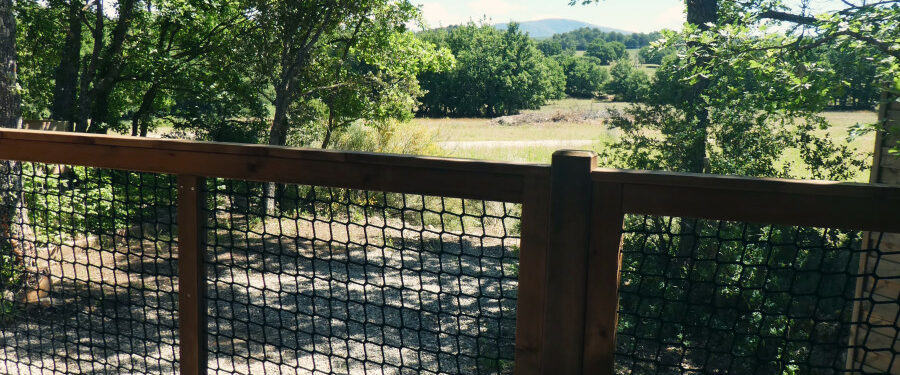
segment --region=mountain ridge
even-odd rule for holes
[[[633,32],[625,30],[601,26],[586,22],[569,19],[559,18],[542,19],[529,21],[517,22],[520,26],[520,30],[527,32],[532,38],[549,38],[553,35],[571,31],[585,27],[598,29],[605,32],[618,32],[624,34],[632,34]],[[500,30],[506,30],[509,23],[497,23],[492,26]]]

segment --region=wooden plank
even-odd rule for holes
[[[873,237],[873,245],[877,244],[880,250],[884,252],[900,252],[900,233],[884,233],[879,236]],[[875,241],[881,241],[876,243]]]
[[[872,297],[877,296],[894,300],[900,298],[900,280],[879,279],[881,280],[872,280],[866,289],[866,293],[872,296]]]
[[[627,184],[693,188],[741,192],[750,192],[792,194],[802,194],[826,197],[887,198],[896,198],[900,191],[900,187],[876,184],[813,180],[799,180],[768,178],[759,178],[736,176],[633,170],[602,168],[596,168],[592,173],[592,179],[597,182],[610,182]]]
[[[876,257],[878,257],[883,262],[888,262],[895,267],[900,267],[900,249],[895,249],[891,250],[882,248],[881,251],[887,251]],[[895,268],[892,272],[896,275],[900,275],[900,268]],[[881,264],[880,264],[882,268],[886,266]]]
[[[888,351],[868,351],[860,349],[855,359],[858,364],[855,368],[859,368],[860,363],[866,370],[866,374],[900,374],[900,358],[896,358],[893,354]]]
[[[863,325],[859,328],[860,334],[860,340],[865,340],[865,342],[860,344],[865,346],[868,350],[889,350],[900,351],[900,341],[896,341],[898,328],[892,327],[871,327]]]
[[[435,167],[452,170],[522,174],[532,173],[540,164],[496,162],[456,158],[429,157],[393,154],[342,151],[236,143],[208,142],[185,140],[145,138],[111,135],[2,129],[0,133],[0,140],[18,140],[53,144],[57,143],[96,146],[117,146],[122,149],[129,150],[148,149],[173,152],[180,151],[248,156],[258,156],[321,161],[336,161],[363,164],[375,164],[430,168]],[[75,160],[79,160],[81,155],[73,155]],[[183,171],[173,171],[169,173],[178,173]]]
[[[518,375],[542,374],[543,336],[544,316],[547,294],[547,271],[550,188],[548,179],[530,178],[526,182],[525,194],[522,205],[522,228],[520,248],[517,312],[516,317],[515,367],[514,373]]]
[[[817,181],[801,181],[777,179],[758,179],[728,176],[713,176],[683,173],[676,174],[645,171],[632,171],[608,169],[597,169],[591,174],[595,182],[616,182],[624,184],[623,209],[628,213],[703,218],[767,223],[900,232],[900,217],[895,213],[900,211],[900,187],[895,186]]]
[[[861,196],[866,189],[862,187],[848,190],[846,196],[832,195],[828,192],[817,193],[769,192],[720,188],[713,183],[708,187],[693,186],[689,187],[642,184],[628,184],[624,187],[623,208],[627,213],[740,221],[763,223],[849,229],[900,232],[900,188],[892,187],[871,186],[868,197]]]
[[[891,279],[900,282],[900,264],[894,262],[887,259],[883,256],[869,256],[867,259],[867,273],[876,276],[880,279]]]
[[[586,297],[584,344],[584,358],[583,373],[588,374],[597,374],[612,375],[614,371],[614,358],[617,322],[618,298],[618,288],[620,280],[622,231],[624,215],[622,208],[622,184],[596,183],[593,188],[590,247],[588,262],[588,273]]]
[[[868,312],[868,308],[864,304],[859,301],[862,297],[866,282],[866,277],[857,277],[856,282],[854,295],[856,301],[853,305],[850,322],[855,323],[863,321],[864,314]],[[849,369],[858,368],[852,363],[855,359],[856,348],[856,344],[858,340],[858,324],[851,324],[848,339],[848,350],[845,362],[845,368]],[[865,275],[868,264],[868,258],[870,251],[861,252],[857,271],[857,275]],[[864,232],[861,245],[863,249],[868,249],[873,247],[871,239],[872,237],[872,232]]]
[[[882,147],[880,152],[881,160],[881,166],[884,167],[896,169],[900,169],[900,155],[891,153],[890,150],[894,147]]]
[[[297,149],[249,145],[218,144],[180,141],[135,139],[118,137],[75,135],[67,133],[14,131],[0,130],[0,159],[70,164],[158,173],[167,173],[349,188],[513,202],[521,202],[525,176],[549,178],[548,166],[483,162],[479,161]]]
[[[596,153],[582,151],[558,151],[553,154],[551,170],[550,220],[548,230],[549,246],[547,276],[547,298],[545,316],[542,366],[544,374],[582,374],[582,366],[585,308],[585,290],[589,245],[591,209],[591,170],[596,164]]]
[[[883,184],[900,185],[900,169],[887,167],[882,167],[879,172],[880,176],[880,180],[879,182]]]
[[[862,315],[866,323],[877,325],[891,325],[900,328],[900,321],[898,321],[898,313],[900,313],[900,305],[895,301],[887,303],[867,303],[866,312]]]
[[[872,307],[860,300],[864,294],[870,294],[865,291],[867,283],[873,281],[866,277],[857,277],[854,297],[856,301],[853,305],[851,322],[861,322]],[[870,170],[869,183],[880,183],[881,175],[881,167],[884,151],[885,133],[884,129],[879,129],[876,133],[872,166]],[[857,344],[860,340],[858,331],[859,325],[855,324],[851,326],[849,338],[849,347],[846,360],[846,369],[856,369],[861,367],[853,365],[859,349]],[[876,248],[880,245],[876,242],[880,235],[873,232],[864,232],[862,245],[864,249]],[[869,256],[879,256],[878,252],[867,251],[861,254],[858,269],[858,274],[863,275],[867,274]],[[878,113],[879,121],[884,118],[889,105],[887,101],[890,94],[886,91],[882,91]]]
[[[207,374],[207,313],[205,257],[207,243],[206,239],[205,200],[203,192],[204,179],[196,176],[178,175],[178,273],[180,374],[185,375]]]

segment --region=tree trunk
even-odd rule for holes
[[[76,132],[83,132],[87,131],[89,124],[89,119],[92,109],[91,89],[99,62],[103,44],[104,37],[105,19],[103,13],[103,5],[102,1],[98,1],[96,5],[95,22],[92,35],[94,40],[90,61],[88,65],[84,67],[84,71],[82,72],[78,97],[78,103],[73,124],[74,128],[72,130]]]
[[[16,34],[16,21],[13,12],[13,0],[0,0],[0,127],[9,128],[21,128],[21,100],[17,80],[17,57],[15,40]]]
[[[14,161],[0,161],[0,255],[6,256],[13,255],[14,263],[7,263],[0,257],[0,267],[17,266],[29,273],[25,279],[28,284],[33,275],[37,275],[35,271],[36,253],[33,242],[33,236],[23,195],[22,163]],[[21,101],[17,80],[17,59],[15,39],[16,33],[16,24],[12,0],[0,0],[0,127],[9,128],[22,128]],[[9,280],[0,278],[0,292],[18,290],[21,285],[8,285]]]
[[[710,123],[708,107],[702,103],[702,96],[709,86],[709,80],[701,77],[690,88],[680,100],[686,111],[687,118],[691,119],[693,125],[691,137],[687,146],[688,161],[686,160],[686,171],[696,173],[709,173],[706,150],[707,144],[707,133]],[[704,31],[709,30],[709,24],[714,24],[718,22],[718,7],[717,0],[687,0],[687,21]],[[687,218],[679,218],[679,237],[678,241],[679,255],[685,257],[683,266],[693,270],[693,255],[697,251],[698,241],[697,235],[698,225],[697,219]],[[709,64],[709,59],[701,57],[694,62],[699,66]],[[700,56],[707,56],[702,51]]]
[[[111,36],[111,41],[105,53],[101,56],[103,49],[103,30],[104,22],[102,1],[98,1],[94,37],[94,45],[90,64],[82,77],[77,120],[75,131],[84,132],[88,131],[88,119],[90,119],[92,126],[96,127],[95,123],[102,123],[107,119],[109,99],[115,86],[119,79],[124,62],[123,52],[125,39],[130,29],[136,5],[136,0],[124,0],[119,2],[119,14]]]
[[[282,146],[286,144],[288,125],[287,111],[291,101],[289,93],[291,89],[289,84],[284,82],[281,89],[276,90],[276,97],[274,102],[275,112],[270,130],[269,145]],[[264,189],[263,206],[264,212],[272,216],[276,211],[276,204],[277,184],[272,182],[267,182]]]
[[[137,136],[146,137],[148,132],[148,118],[151,111],[159,90],[159,83],[153,83],[143,96],[139,109],[135,113],[132,119],[132,127],[131,136]]]
[[[60,62],[55,71],[55,83],[51,108],[51,118],[55,120],[74,122],[74,112],[78,91],[78,76],[81,60],[82,34],[82,19],[81,19],[83,4],[80,0],[70,0],[68,12],[68,27],[65,42],[60,58]]]
[[[693,138],[689,148],[689,158],[687,168],[689,172],[700,173],[705,172],[706,161],[707,131],[710,124],[708,107],[700,104],[704,92],[708,89],[709,81],[701,76],[688,92],[687,96],[683,100],[693,113],[688,113],[694,120]],[[718,23],[718,0],[687,0],[687,21],[704,31],[709,30],[709,25]],[[696,60],[697,65],[701,66],[709,64],[709,58],[701,57]],[[708,56],[708,50],[706,54],[701,51],[701,56]]]

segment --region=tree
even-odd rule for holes
[[[674,54],[675,52],[674,48],[669,47],[651,46],[645,46],[640,48],[638,54],[639,62],[643,64],[655,64],[657,65],[662,64],[663,59],[667,56]]]
[[[236,92],[247,92],[248,88],[241,88],[241,81],[234,79],[234,75],[249,76],[249,70],[229,59],[228,55],[234,55],[233,47],[239,45],[239,39],[248,33],[249,21],[242,12],[243,8],[238,0],[209,3],[203,0],[183,1],[155,1],[153,12],[144,12],[134,20],[143,31],[134,35],[128,57],[125,62],[117,96],[127,100],[120,100],[125,105],[111,109],[111,118],[131,117],[131,135],[146,136],[155,112],[169,109],[174,103],[173,98],[196,103],[202,101],[191,97],[203,96],[207,102],[220,102]],[[245,119],[249,113],[262,116],[257,109],[241,113],[243,109],[256,109],[260,107],[259,98],[240,93],[240,104],[228,99],[236,116],[239,112]],[[195,119],[207,106],[194,106],[195,112],[186,111],[180,113],[179,120]],[[206,96],[209,87],[216,87],[220,90],[212,97]]]
[[[419,10],[408,1],[374,0],[323,0],[299,2],[274,2],[252,0],[244,14],[250,14],[254,32],[244,39],[247,59],[253,64],[255,86],[261,89],[260,95],[269,98],[274,111],[268,133],[268,143],[272,145],[286,145],[290,136],[300,137],[306,142],[311,140],[316,119],[326,118],[321,145],[329,146],[332,133],[361,117],[397,116],[396,103],[410,111],[418,91],[416,73],[434,69],[449,62],[449,55],[438,51],[431,43],[420,43],[412,37],[406,25],[419,19]],[[276,186],[270,183],[267,189],[266,212],[274,212],[275,206]]]
[[[819,113],[830,100],[831,75],[810,43],[828,43],[822,33],[775,33],[770,35],[753,25],[760,10],[749,6],[750,2],[687,0],[689,22],[681,33],[667,33],[665,47],[674,48],[678,54],[663,58],[647,103],[634,105],[613,114],[610,124],[620,132],[620,140],[604,152],[604,158],[613,165],[635,168],[755,176],[796,177],[795,170],[804,170],[810,177],[822,179],[849,179],[866,166],[862,157],[851,149],[815,134],[828,126]],[[700,235],[714,233],[720,238],[765,238],[772,243],[803,243],[823,238],[824,231],[806,228],[758,227],[721,221],[704,222],[688,218],[667,219],[644,217],[647,222],[667,221],[651,230],[678,228],[671,244],[650,244],[639,257],[626,255],[623,264],[639,265],[642,272],[670,277],[661,288],[649,293],[664,293],[673,300],[685,300],[697,317],[666,313],[653,329],[692,341],[704,341],[719,335],[708,327],[733,326],[733,331],[717,338],[730,343],[724,358],[731,362],[721,369],[707,363],[707,372],[741,373],[734,368],[763,368],[775,361],[803,364],[811,359],[807,347],[775,353],[772,348],[788,348],[793,344],[786,339],[769,339],[788,330],[793,335],[812,335],[810,319],[786,315],[789,303],[775,302],[766,306],[744,292],[754,289],[754,282],[746,281],[747,268],[736,272],[742,279],[727,287],[701,288],[716,283],[717,274],[724,263],[704,261],[702,251],[711,251],[717,259],[740,259],[747,264],[790,264],[796,267],[805,266],[792,253],[776,254],[745,239],[736,250],[722,241],[703,242]],[[780,319],[778,327],[759,332],[759,324],[749,323],[762,311]],[[846,305],[817,299],[816,313],[829,314],[846,309]],[[771,273],[759,278],[769,285],[785,285],[794,281],[787,277]],[[846,281],[840,278],[817,280],[817,293]],[[795,166],[785,162],[786,151],[796,149],[802,158]],[[845,340],[838,331],[824,334],[822,340]],[[623,306],[649,307],[637,300],[623,301]],[[651,251],[663,256],[661,260],[649,260],[643,255]],[[681,283],[684,274],[692,275],[689,283]],[[690,324],[700,316],[704,325]],[[625,286],[638,281],[632,278],[622,282]],[[750,366],[734,364],[746,360]],[[684,358],[690,362],[705,358]],[[724,314],[721,305],[730,306]]]
[[[861,6],[814,17],[791,14],[777,9],[785,9],[780,2],[741,2],[710,0],[692,0],[687,2],[688,23],[680,34],[667,32],[664,47],[678,49],[678,56],[657,72],[657,82],[651,92],[653,105],[669,106],[671,121],[661,117],[647,118],[643,114],[660,112],[646,106],[636,106],[626,111],[614,122],[634,130],[634,142],[624,141],[617,153],[640,167],[667,168],[680,171],[748,174],[762,176],[785,176],[785,169],[773,167],[779,165],[786,147],[771,146],[772,142],[798,145],[802,151],[804,168],[817,178],[845,178],[860,168],[859,159],[846,147],[810,136],[811,131],[828,126],[818,113],[827,105],[828,75],[809,50],[827,42],[849,37],[861,43],[871,36],[873,48],[880,48],[886,38],[897,33],[891,29],[874,28],[868,37],[851,30],[840,31],[840,22],[834,17],[847,19],[849,25],[871,22],[896,22],[896,16],[887,12],[884,4]],[[795,30],[767,32],[762,22],[767,19],[778,19],[790,22],[815,22],[821,30],[812,34]],[[662,138],[651,141],[638,133],[675,126],[681,129],[670,133],[673,139]],[[737,162],[747,155],[754,155],[760,168],[748,168]],[[850,160],[836,166],[831,160]],[[642,125],[633,120],[639,117],[645,118]],[[724,142],[731,142],[729,147],[723,147]]]
[[[117,17],[110,35],[110,42],[105,44],[107,19],[105,13],[103,0],[98,0],[93,3],[94,12],[93,16],[94,20],[91,31],[93,42],[92,50],[86,66],[79,78],[79,84],[78,97],[74,117],[74,132],[87,132],[91,126],[96,131],[102,130],[103,124],[108,122],[109,105],[112,93],[119,80],[124,63],[123,54],[125,50],[125,43],[138,7],[137,0],[124,0],[117,2]],[[61,65],[68,62],[61,59]]]
[[[595,97],[604,90],[604,86],[609,78],[609,72],[601,66],[602,64],[600,60],[594,57],[572,57],[564,56],[560,61],[565,73],[566,85],[565,91],[569,96],[584,98],[591,98]]]
[[[81,51],[83,36],[82,15],[84,4],[79,0],[69,0],[66,17],[67,26],[64,39],[64,46],[59,54],[59,61],[54,74],[54,83],[52,105],[50,109],[50,118],[57,120],[70,121],[75,120],[75,106],[77,97],[79,68],[81,63]]]
[[[7,311],[12,301],[6,299],[6,291],[15,291],[33,280],[26,280],[28,275],[36,276],[34,261],[36,257],[33,241],[30,241],[31,227],[24,201],[22,185],[22,163],[15,161],[0,161],[0,291],[4,294],[0,302],[0,313]],[[14,4],[12,0],[0,0],[0,128],[22,128],[20,89],[17,76],[16,23]]]
[[[0,74],[0,127],[9,128],[21,128],[21,106],[17,75],[16,28],[16,18],[14,14],[14,5],[12,0],[1,0],[0,5],[0,39]]]
[[[549,57],[563,54],[567,50],[563,49],[562,44],[556,40],[549,39],[537,42],[537,47],[545,56]]]
[[[597,39],[588,46],[585,55],[600,59],[603,64],[607,65],[626,56],[627,52],[624,44],[616,41],[611,42],[607,42]]]
[[[633,62],[629,60],[619,60],[614,64],[610,70],[610,79],[605,88],[607,93],[615,95],[615,99],[621,101],[638,102],[643,101],[648,97],[650,88],[650,80],[648,75],[643,71],[635,68]]]
[[[608,45],[605,41],[601,40],[595,40],[588,45],[584,56],[588,56],[596,58],[600,60],[602,64],[608,64],[615,59],[615,53],[611,46]]]
[[[420,34],[427,40],[450,49],[456,58],[455,69],[440,73],[421,74],[422,87],[426,90],[419,113],[428,116],[460,116],[491,117],[513,114],[525,109],[536,109],[551,99],[560,98],[565,90],[565,76],[561,67],[553,60],[544,56],[536,47],[534,41],[519,29],[517,23],[510,24],[506,31],[500,31],[488,25],[477,26],[473,23],[450,29],[430,31]]]
[[[875,51],[864,49],[856,49],[838,45],[838,46],[826,45],[815,50],[822,62],[828,64],[827,70],[831,72],[831,80],[834,84],[829,96],[832,101],[830,105],[841,108],[862,109],[872,109],[877,103],[884,86],[878,83],[878,64],[871,56],[878,55]]]
[[[570,50],[586,50],[589,45],[596,40],[600,40],[606,42],[617,41],[623,43],[626,47],[631,49],[638,48],[649,45],[653,41],[658,40],[661,36],[659,32],[645,33],[634,33],[624,34],[617,32],[605,32],[595,28],[583,27],[575,30],[563,33],[554,34],[550,40],[561,43],[563,49]]]

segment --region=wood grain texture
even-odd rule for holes
[[[867,252],[860,257],[860,270],[866,277],[860,278],[857,285],[856,298],[859,302],[854,304],[853,321],[860,323],[854,325],[851,331],[851,348],[848,354],[848,361],[854,369],[866,368],[885,373],[900,374],[900,362],[892,352],[900,349],[897,332],[898,302],[900,295],[900,249],[900,235],[893,233],[880,233],[872,231],[865,233],[863,247],[879,250]],[[877,133],[875,141],[875,150],[870,181],[888,185],[900,186],[900,157],[890,152],[900,137],[900,131],[896,125],[900,124],[900,112],[895,97],[883,93],[878,115],[880,122],[884,124],[883,129]],[[883,218],[887,221],[898,221],[900,211],[893,208],[894,216]],[[873,201],[867,204],[871,207],[879,207],[882,203]],[[900,232],[900,230],[884,228],[888,232]]]
[[[900,223],[896,213],[900,211],[900,187],[876,184],[843,183],[823,181],[801,181],[777,179],[760,179],[725,176],[716,176],[605,169],[597,169],[591,174],[594,182],[623,183],[623,209],[626,213],[742,221],[763,223],[896,232],[900,232]]]
[[[620,280],[622,232],[624,216],[622,208],[622,184],[595,183],[593,189],[591,227],[588,262],[588,274],[586,292],[585,327],[584,336],[583,373],[588,374],[613,375],[614,371],[614,358],[618,303],[618,288]]]
[[[543,332],[544,339],[542,365],[544,374],[582,374],[582,368],[585,309],[585,287],[587,279],[587,266],[591,225],[592,195],[590,174],[596,163],[596,153],[580,151],[557,151],[553,156],[551,171],[550,218],[548,228],[549,247],[546,278],[547,298]]]
[[[146,172],[179,174],[348,188],[513,202],[521,202],[526,177],[549,178],[549,167],[538,165],[488,162],[469,160],[316,150],[280,147],[134,138],[50,132],[0,130],[0,159],[70,164]]]
[[[548,179],[531,178],[526,181],[525,194],[522,209],[522,227],[519,263],[519,283],[516,319],[515,367],[514,371],[516,375],[542,374],[543,337],[544,315],[548,291],[546,287],[548,247],[548,232],[550,204],[550,188]]]
[[[194,176],[178,175],[178,276],[180,374],[185,375],[207,374],[208,345],[207,340],[207,311],[205,258],[207,241],[206,239],[205,202],[203,191],[204,178]]]

